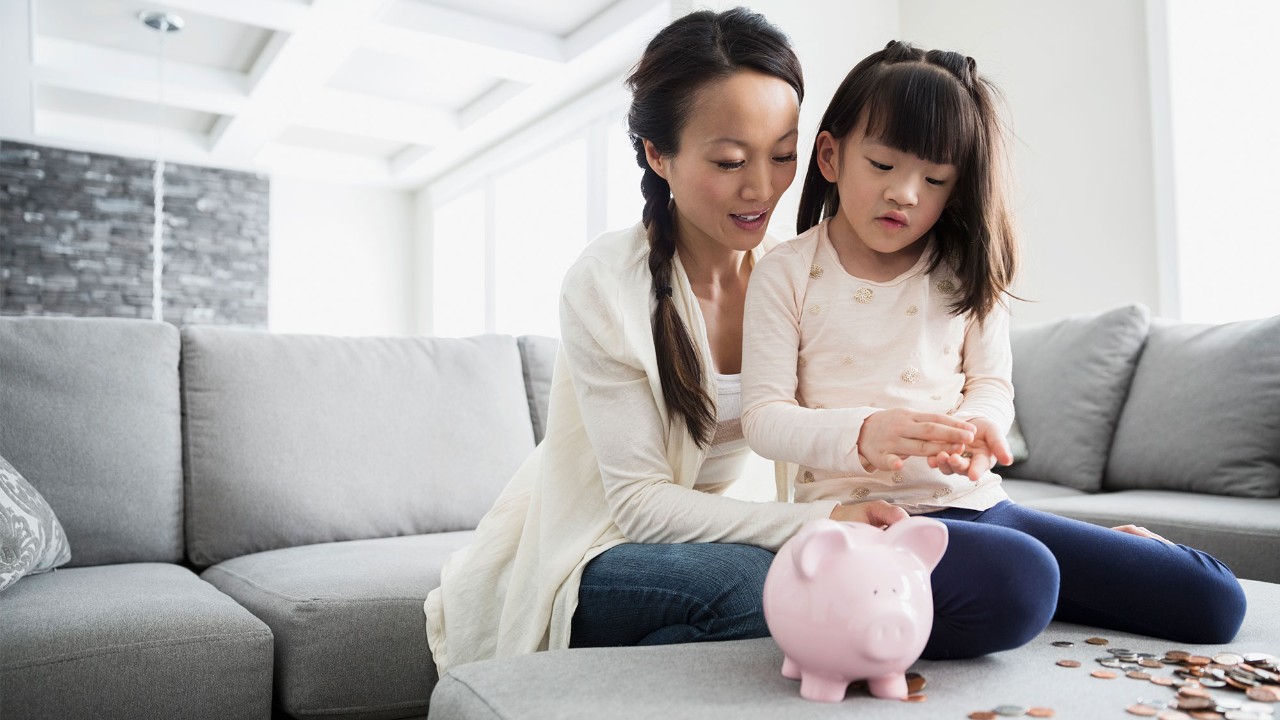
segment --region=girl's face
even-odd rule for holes
[[[647,160],[656,173],[668,181],[675,201],[675,220],[681,244],[719,247],[743,252],[759,245],[778,200],[795,178],[798,135],[798,98],[791,86],[779,78],[751,71],[742,71],[700,89],[674,155],[660,156],[652,144],[645,140]]]
[[[864,120],[840,142],[825,130],[816,139],[815,148],[819,167],[825,179],[837,184],[841,206],[832,221],[831,232],[843,242],[852,242],[855,249],[883,255],[909,254],[917,257],[922,246],[917,246],[940,217],[952,193],[958,174],[955,165],[932,163],[913,154],[889,147],[866,135]]]

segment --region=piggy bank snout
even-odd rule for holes
[[[869,619],[863,631],[862,644],[866,655],[876,660],[883,661],[895,660],[918,650],[915,646],[919,629],[917,621],[906,611],[900,609],[878,613]]]

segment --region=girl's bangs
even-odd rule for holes
[[[866,136],[895,149],[913,154],[933,163],[955,165],[958,169],[967,166],[979,143],[979,128],[973,103],[958,80],[944,70],[921,63],[907,62],[884,66],[885,75],[873,87],[865,105],[867,119]]]

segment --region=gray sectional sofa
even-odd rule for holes
[[[771,640],[672,648],[567,651],[459,667],[438,683],[423,632],[422,603],[448,554],[469,542],[472,528],[541,435],[556,341],[550,338],[489,336],[467,339],[314,337],[108,319],[0,318],[0,452],[44,495],[67,531],[73,559],[57,571],[23,578],[0,594],[0,714],[7,720],[82,718],[388,718],[431,717],[731,717],[824,712],[794,697],[790,686],[740,673],[778,660]],[[1280,319],[1208,328],[1150,322],[1139,307],[1016,333],[1015,361],[1018,413],[1030,456],[1007,473],[1014,497],[1051,511],[1102,523],[1135,522],[1215,553],[1245,578],[1280,582]],[[1248,581],[1252,609],[1243,638],[1280,643],[1280,587]],[[747,706],[707,691],[709,671],[751,699]],[[958,678],[997,659],[950,664]],[[780,705],[757,701],[761,692],[787,692]]]

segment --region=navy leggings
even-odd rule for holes
[[[948,549],[931,576],[935,610],[932,633],[922,656],[929,659],[968,658],[1021,646],[1039,634],[1052,619],[1148,635],[1186,643],[1225,643],[1233,638],[1245,615],[1245,599],[1240,585],[1224,565],[1203,552],[1056,516],[1005,501],[986,511],[948,510],[929,515],[947,524],[950,535]],[[757,547],[731,544],[642,545],[624,543],[601,554],[585,567],[571,634],[571,646],[638,645],[765,637],[768,633],[761,606],[763,582],[774,555]]]

